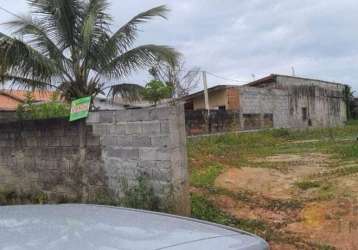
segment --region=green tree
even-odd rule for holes
[[[119,84],[109,87],[105,82],[113,82],[126,76],[139,69],[150,67],[156,62],[158,57],[174,61],[178,53],[170,47],[150,44],[133,47],[138,36],[139,26],[155,17],[165,18],[168,10],[165,6],[159,6],[139,14],[114,32],[111,31],[111,17],[107,12],[109,5],[107,0],[28,0],[31,10],[31,17],[20,17],[6,24],[15,30],[10,36],[0,32],[0,77],[2,82],[11,81],[13,85],[19,85],[26,88],[37,89],[55,88],[59,90],[64,98],[69,101],[84,96],[95,96],[110,87],[115,95],[131,90],[140,89],[138,85]]]
[[[166,84],[161,81],[157,80],[151,80],[145,87],[142,92],[143,98],[148,101],[154,104],[155,105],[157,105],[159,101],[164,100],[162,99],[170,98],[173,91],[173,88],[169,85]]]

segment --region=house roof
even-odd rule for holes
[[[231,88],[240,87],[240,85],[218,85],[210,88],[208,88],[208,92],[211,93],[219,90],[223,90]],[[203,95],[204,91],[204,90],[200,91],[199,91],[190,95],[186,96],[181,99],[186,100],[193,98]]]
[[[23,103],[25,102],[28,91],[24,90],[0,90],[0,110],[5,111],[13,111],[17,109],[18,105]],[[34,101],[35,102],[45,102],[49,101],[54,93],[53,91],[33,91],[32,93],[31,91]]]
[[[285,77],[299,79],[306,80],[317,81],[328,84],[338,85],[342,85],[347,86],[344,84],[330,81],[326,81],[318,79],[309,78],[293,76],[277,74],[272,74],[268,76],[257,80],[249,83],[248,82],[247,86],[256,86],[267,83],[275,81],[277,77]]]

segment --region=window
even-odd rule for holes
[[[308,115],[307,108],[305,107],[303,108],[302,109],[302,119],[303,121],[307,121]]]
[[[226,110],[226,106],[220,106],[219,105],[218,110]]]

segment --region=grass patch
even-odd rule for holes
[[[321,183],[317,181],[312,181],[306,180],[308,181],[304,181],[296,182],[295,185],[302,190],[308,190],[314,188],[319,188],[321,185]]]
[[[202,220],[208,221],[219,224],[226,225],[250,232],[256,234],[262,235],[266,233],[270,228],[263,222],[258,220],[240,219],[235,218],[223,212],[217,208],[207,199],[203,196],[196,194],[192,194],[192,217]]]
[[[213,186],[216,178],[222,173],[223,167],[224,166],[218,165],[212,165],[210,166],[205,168],[193,170],[192,174],[190,178],[191,185],[195,186],[196,187],[202,187],[207,188]]]
[[[344,190],[334,178],[341,176],[348,176],[358,173],[358,121],[350,121],[345,127],[335,128],[296,130],[279,129],[250,133],[228,134],[198,138],[192,138],[188,140],[188,149],[191,174],[191,185],[200,188],[192,197],[192,217],[238,228],[261,236],[269,241],[286,243],[295,246],[299,249],[335,249],[330,246],[320,245],[300,238],[299,234],[286,232],[280,230],[285,223],[290,223],[291,219],[286,219],[281,223],[277,223],[273,220],[252,220],[234,217],[220,209],[220,204],[214,205],[210,200],[218,195],[225,195],[238,202],[247,204],[251,207],[266,210],[270,212],[297,213],[304,207],[306,202],[317,202],[330,200],[343,194],[349,194],[350,190]],[[301,196],[299,192],[296,198],[286,200],[276,199],[264,196],[258,192],[250,192],[246,190],[239,190],[235,192],[214,187],[216,177],[222,173],[224,167],[236,167],[241,168],[245,167],[266,168],[279,170],[289,175],[291,170],[301,166],[301,162],[287,161],[278,162],[259,160],[270,156],[281,155],[297,155],[314,157],[313,152],[324,155],[322,165],[316,162],[312,165],[326,168],[320,173],[305,177],[294,185],[301,190],[310,190],[313,192],[306,192]],[[305,167],[311,167],[307,159],[304,163]],[[293,215],[292,220],[296,219]]]
[[[337,193],[337,190],[335,185],[329,182],[325,182],[324,185],[323,183],[319,189],[317,200],[330,200],[336,197]]]

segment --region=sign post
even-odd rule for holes
[[[85,118],[87,118],[89,114],[89,112],[91,101],[91,97],[85,97],[76,100],[72,102],[71,106],[70,121],[71,122],[79,120]]]

